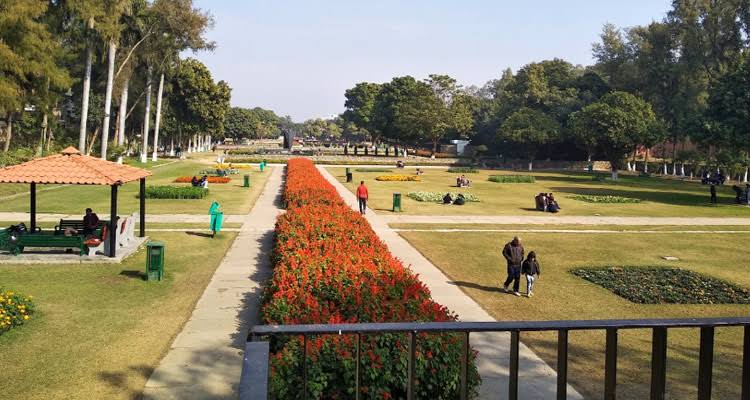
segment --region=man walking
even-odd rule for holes
[[[367,201],[369,197],[368,190],[365,185],[364,181],[361,181],[357,189],[356,193],[359,205],[359,210],[362,215],[365,215],[367,206]]]
[[[519,290],[521,267],[524,260],[524,249],[519,238],[516,235],[513,240],[504,246],[502,253],[507,262],[507,278],[504,284],[504,291],[508,293],[508,287],[511,282],[513,282],[513,294],[516,296],[520,296]]]

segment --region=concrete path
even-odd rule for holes
[[[243,218],[243,224],[237,237],[218,268],[197,304],[192,316],[175,339],[169,351],[152,374],[144,388],[143,399],[236,399],[241,372],[243,351],[248,329],[257,322],[261,292],[272,271],[269,257],[273,244],[273,235],[276,217],[281,213],[279,206],[283,172],[283,168],[274,168],[260,197],[256,202],[251,212]]]
[[[383,217],[368,210],[366,218],[380,238],[385,242],[393,254],[412,269],[430,289],[433,299],[458,314],[461,321],[493,321],[494,319],[474,301],[449,280],[444,274],[405,240],[390,228]],[[483,381],[480,391],[480,399],[508,399],[508,389],[510,335],[506,333],[476,333],[471,335],[471,346],[479,352],[477,364]],[[522,343],[519,350],[520,362],[519,383],[521,399],[546,399],[555,398],[556,390],[556,372],[527,347]],[[324,168],[319,166],[319,170],[352,208],[358,209],[356,197]],[[568,399],[582,399],[581,395],[568,385]]]
[[[452,216],[408,215],[381,215],[380,218],[387,224],[400,223],[429,224],[486,224],[509,225],[548,225],[552,224],[561,225],[630,225],[655,226],[660,225],[689,226],[707,226],[750,225],[750,218],[735,218],[681,217],[615,217],[593,216],[556,216],[552,215],[528,216],[499,216],[495,215],[481,216],[472,216],[462,215]]]

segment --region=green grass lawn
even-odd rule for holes
[[[180,331],[236,234],[225,232],[213,239],[183,233],[159,232],[152,239],[166,241],[166,279],[161,282],[146,282],[136,276],[144,270],[144,251],[140,252],[121,264],[81,265],[0,265],[0,285],[35,297],[37,312],[27,324],[13,329],[0,337],[0,386],[3,399],[137,399],[150,374],[168,349],[174,337]]]
[[[733,204],[734,196],[730,185],[718,188],[720,206],[710,205],[708,187],[700,183],[658,178],[642,178],[634,176],[622,176],[618,182],[607,181],[601,182],[593,181],[590,174],[574,172],[518,172],[519,175],[534,175],[536,183],[496,183],[487,181],[490,175],[517,174],[513,172],[481,170],[477,173],[465,175],[472,181],[472,188],[455,188],[456,174],[449,173],[443,169],[426,169],[421,182],[380,182],[375,180],[376,176],[388,174],[380,172],[353,172],[354,182],[345,184],[345,170],[341,168],[329,168],[330,172],[353,192],[362,179],[368,185],[370,196],[370,206],[377,212],[389,212],[392,208],[392,192],[402,192],[402,206],[404,214],[423,215],[542,215],[534,207],[534,196],[540,192],[553,192],[562,208],[560,215],[576,215],[681,217],[685,216],[706,217],[750,217],[750,207]],[[468,203],[463,206],[445,206],[435,203],[418,202],[406,197],[407,192],[422,191],[443,193],[450,192],[462,192],[474,194],[480,198],[481,203]],[[640,204],[594,204],[571,198],[580,194],[599,195],[610,195],[640,199]],[[414,168],[394,169],[394,173],[414,175]]]
[[[747,234],[598,234],[521,233],[526,251],[536,250],[542,267],[542,275],[535,287],[535,298],[517,297],[499,291],[506,274],[506,267],[499,252],[514,233],[474,233],[401,232],[403,236],[449,276],[463,290],[498,320],[539,320],[594,319],[745,316],[750,314],[750,305],[639,305],[628,301],[599,286],[572,275],[569,271],[577,267],[632,266],[649,266],[680,267],[728,281],[750,289],[750,274],[747,270]],[[649,397],[651,332],[646,330],[620,331],[618,367],[618,398],[635,400]],[[601,398],[603,393],[603,377],[605,333],[601,331],[582,331],[570,333],[569,377],[572,384],[588,398]],[[668,398],[696,398],[696,392],[699,333],[696,329],[671,329],[668,335]],[[739,398],[742,351],[742,330],[736,328],[716,329],[713,384],[714,398]],[[522,333],[522,340],[554,368],[556,361],[556,335],[552,333]],[[679,257],[681,261],[671,262],[660,259],[666,255]]]
[[[261,191],[270,172],[268,169],[262,173],[254,168],[247,170],[241,170],[241,174],[231,175],[232,181],[226,184],[209,184],[209,195],[203,199],[191,200],[147,199],[146,206],[147,213],[158,214],[206,214],[212,201],[219,201],[225,214],[241,214],[248,213]],[[48,213],[82,214],[85,207],[92,207],[97,213],[104,214],[109,213],[110,199],[110,188],[105,186],[65,185],[64,187],[37,192],[37,213]],[[155,174],[147,179],[147,185],[190,185],[173,183],[173,180],[179,176],[190,176],[197,175],[199,171],[210,166],[206,164],[188,160],[164,165],[150,170]],[[136,181],[120,186],[118,198],[118,209],[122,216],[138,210],[139,200],[137,196],[140,184]],[[29,196],[26,194],[0,201],[0,211],[21,212],[29,212]],[[242,187],[244,174],[251,174],[251,185],[250,189]],[[0,188],[14,185],[0,184]],[[28,185],[22,185],[27,192]],[[42,185],[37,188],[43,188],[48,185]],[[19,187],[15,185],[15,190]]]
[[[619,233],[636,232],[641,231],[658,232],[665,231],[669,232],[704,231],[737,231],[750,233],[750,225],[738,225],[683,226],[655,225],[657,226],[639,225],[618,225],[552,224],[519,225],[493,224],[441,224],[405,223],[394,223],[389,225],[391,228],[405,230],[434,231],[438,230],[485,231],[499,230],[504,232],[545,231],[557,231],[562,230],[573,231],[577,234],[583,234],[585,230],[608,231]]]

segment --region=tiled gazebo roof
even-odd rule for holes
[[[153,175],[150,171],[130,166],[124,165],[81,154],[75,147],[68,147],[59,154],[36,159],[17,165],[7,167],[0,169],[0,183],[22,183],[55,184],[111,185],[121,184]]]

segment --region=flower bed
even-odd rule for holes
[[[728,282],[679,268],[652,267],[613,267],[611,268],[583,268],[570,271],[575,275],[610,290],[617,295],[635,303],[650,304],[750,304],[750,291]]]
[[[416,175],[382,175],[375,178],[378,181],[421,181],[420,177]]]
[[[231,178],[227,177],[213,176],[206,176],[209,183],[225,184],[231,182]],[[175,183],[191,183],[193,177],[189,176],[181,176],[174,180]]]
[[[488,178],[489,181],[497,183],[535,183],[535,177],[526,175],[493,175]]]
[[[251,165],[245,164],[231,164],[217,163],[216,165],[216,169],[226,170],[227,169],[253,169],[256,167]]]
[[[201,199],[208,195],[208,189],[197,187],[171,186],[147,186],[145,193],[146,199]]]
[[[604,195],[576,195],[571,197],[572,199],[592,203],[599,203],[622,204],[627,204],[640,203],[641,199],[622,197],[618,196]]]
[[[284,199],[288,211],[277,219],[273,277],[264,293],[260,319],[266,324],[318,324],[341,323],[455,321],[458,317],[431,299],[429,291],[410,270],[392,256],[365,219],[346,205],[336,191],[307,159],[291,159],[288,164]],[[356,366],[356,335],[326,335],[309,337],[306,350],[309,398],[354,398]],[[361,339],[360,386],[362,399],[405,398],[408,339],[404,334],[363,335]],[[417,380],[416,397],[428,399],[457,399],[461,353],[460,337],[455,334],[427,334],[418,336],[416,368]],[[272,342],[270,388],[273,399],[295,399],[300,397],[303,342],[299,337],[279,337]],[[476,356],[473,352],[469,375],[471,393],[476,394],[479,378],[474,362]]]
[[[469,173],[478,173],[478,169],[471,167],[450,167],[452,168],[448,168],[447,172],[450,173],[464,174]]]
[[[35,308],[32,300],[32,296],[25,296],[16,292],[0,288],[0,335],[14,327],[21,325],[31,318],[34,312]]]
[[[407,197],[420,202],[435,202],[442,203],[445,193],[431,192],[420,191],[418,192],[408,192]],[[466,202],[480,202],[480,199],[476,195],[469,193],[461,193],[464,197]],[[458,194],[451,192],[450,194],[452,199],[456,199]]]

